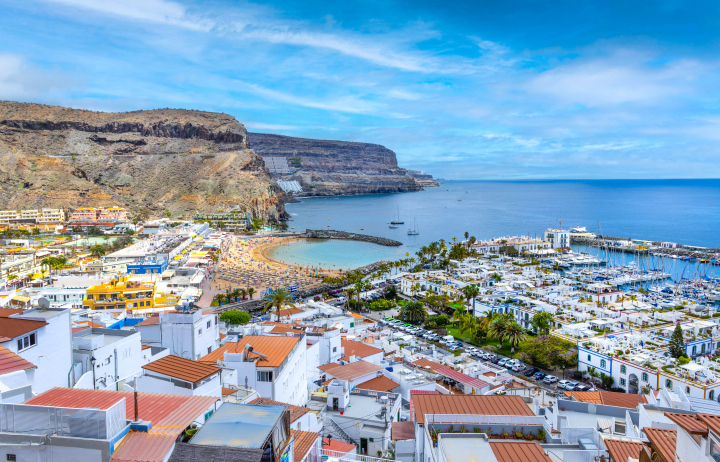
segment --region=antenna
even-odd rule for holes
[[[42,297],[38,299],[38,305],[41,311],[45,311],[50,308],[50,303],[48,299],[44,297]]]

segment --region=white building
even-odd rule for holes
[[[123,384],[130,381],[141,374],[141,366],[145,363],[143,359],[141,341],[139,332],[93,327],[76,332],[73,336],[73,356],[77,386],[79,388],[123,390]]]
[[[232,386],[255,390],[264,398],[300,406],[305,405],[308,399],[308,388],[306,374],[306,359],[307,349],[305,335],[289,336],[264,336],[246,335],[238,342],[229,342],[199,360],[204,363],[221,366],[223,370],[222,379],[223,386]]]
[[[558,229],[548,228],[544,233],[544,240],[550,242],[552,248],[555,249],[567,247],[570,247],[570,232],[566,230],[562,229]]]
[[[171,355],[162,358],[142,366],[143,375],[136,379],[137,391],[159,393],[200,396],[212,396],[222,398],[221,381],[221,373],[222,369],[216,366]]]
[[[71,329],[71,317],[69,309],[50,308],[46,310],[31,309],[4,317],[0,317],[0,340],[0,344],[37,367],[33,375],[33,393],[41,393],[53,387],[65,387],[73,385],[73,371]]]
[[[193,360],[201,358],[219,347],[219,336],[218,315],[214,313],[210,314],[203,314],[201,310],[163,312],[148,318],[134,327],[141,333],[143,344],[168,348],[170,354]]]

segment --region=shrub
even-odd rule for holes
[[[232,310],[221,313],[219,320],[229,325],[243,325],[248,323],[251,319],[250,314],[246,312],[237,310]]]

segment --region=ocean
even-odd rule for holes
[[[287,224],[296,230],[311,228],[334,229],[385,237],[403,242],[402,247],[385,247],[366,243],[331,240],[297,244],[277,249],[272,256],[285,262],[306,266],[347,269],[365,265],[381,259],[396,259],[413,254],[422,246],[440,238],[452,243],[452,237],[462,240],[466,231],[479,240],[495,237],[523,235],[541,237],[546,228],[585,226],[590,231],[615,236],[714,247],[720,247],[720,180],[568,180],[564,181],[446,181],[439,187],[411,193],[315,198],[306,198],[286,206],[292,220]],[[396,229],[389,229],[388,223],[399,214],[405,223]],[[418,227],[419,235],[407,236],[407,229]]]

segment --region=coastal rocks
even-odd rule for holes
[[[345,231],[308,229],[300,236],[309,239],[342,239],[368,242],[385,246],[402,246],[401,242],[385,238],[361,234],[344,232]]]
[[[167,109],[121,113],[105,113],[34,104],[0,102],[0,207],[6,209],[52,207],[72,208],[119,205],[136,212],[146,207],[153,216],[162,216],[168,211],[174,216],[189,216],[196,212],[242,209],[263,220],[285,218],[285,195],[271,178],[262,158],[247,149],[247,133],[243,125],[227,114]]]
[[[322,294],[344,287],[344,284],[341,283],[337,284],[326,284],[306,290],[298,292],[293,295],[297,298],[304,298]],[[352,270],[357,271],[366,276],[377,271],[382,266],[389,262],[383,260]]]
[[[248,133],[250,146],[254,151],[264,157],[285,157],[293,174],[283,176],[284,180],[298,181],[303,187],[304,191],[303,195],[326,196],[419,191],[422,187],[417,180],[404,169],[398,167],[395,153],[381,145],[366,143],[308,139],[266,134]]]

